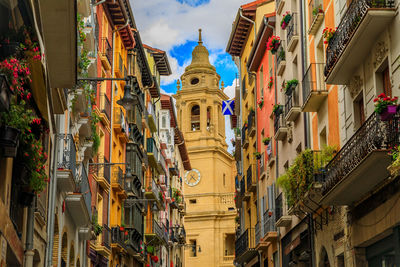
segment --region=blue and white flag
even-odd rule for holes
[[[222,106],[222,111],[223,115],[233,115],[234,113],[234,100],[226,100],[228,101],[223,101]]]

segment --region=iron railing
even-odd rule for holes
[[[292,17],[288,25],[286,30],[287,34],[287,47],[291,41],[293,37],[298,35],[297,24],[297,15],[296,13],[292,13]]]
[[[250,164],[246,172],[247,184],[247,190],[249,190],[253,183],[257,183],[255,181],[255,173],[253,173],[253,166],[254,165]]]
[[[244,253],[250,249],[255,247],[255,233],[254,228],[249,228],[245,230],[236,241],[235,244],[235,256],[238,257],[239,257]]]
[[[241,135],[242,141],[242,145],[245,143],[246,139],[246,131],[247,127],[244,125],[242,128]]]
[[[269,232],[275,232],[276,230],[275,221],[276,223],[275,214],[273,211],[274,210],[268,210],[264,212],[263,217],[263,223],[264,223],[263,227],[264,231],[264,234],[266,234]]]
[[[111,177],[110,169],[111,165],[110,167],[109,162],[106,158],[103,158],[103,164],[104,162],[103,171],[103,176],[108,183],[110,183],[110,175]]]
[[[303,94],[303,105],[308,101],[309,95],[310,97],[311,92],[321,92],[326,91],[325,85],[323,77],[323,72],[324,64],[322,63],[311,63],[306,72],[303,78],[302,84]]]
[[[168,221],[167,224],[162,223],[163,236],[162,237],[165,243],[168,243],[169,237],[169,226],[166,225],[168,225]]]
[[[248,115],[248,129],[247,127],[248,133],[250,133],[255,125],[255,111],[253,110],[251,110]]]
[[[113,182],[119,184],[119,185],[121,188],[125,188],[124,179],[123,170],[118,166],[116,166],[116,171],[114,173],[113,178]]]
[[[58,142],[59,142],[57,155],[58,161],[57,168],[60,170],[70,170],[75,180],[76,180],[76,153],[74,140],[72,135],[70,134],[59,134],[58,137]]]
[[[101,112],[105,114],[109,121],[111,118],[111,104],[109,99],[107,95],[105,93],[102,97],[101,108]]]
[[[154,158],[157,159],[159,158],[158,155],[159,152],[155,141],[154,138],[150,137],[148,137],[146,143],[147,141],[147,153],[153,153]]]
[[[338,26],[334,35],[330,40],[326,49],[326,64],[324,72],[325,76],[329,74],[355,33],[359,25],[366,15],[370,8],[389,9],[394,8],[394,0],[356,0],[352,1],[346,12],[342,18]]]
[[[296,85],[295,88],[292,89],[292,93],[289,95],[287,95],[285,94],[286,99],[285,104],[285,114],[288,114],[290,110],[294,107],[299,107],[299,100],[298,85]]]
[[[286,127],[286,121],[284,115],[284,113],[280,113],[279,115],[275,114],[274,119],[274,128],[276,134],[280,128]]]
[[[257,221],[256,225],[255,226],[255,243],[256,245],[260,243],[262,237],[261,234],[262,236],[261,230],[260,221]]]
[[[92,196],[90,187],[88,177],[86,170],[86,167],[82,162],[81,167],[81,175],[76,187],[76,193],[81,193],[83,196],[88,212],[90,218],[92,213],[91,206],[91,200]]]
[[[281,194],[276,198],[275,203],[275,220],[278,221],[283,215],[283,205],[282,194]]]
[[[154,232],[151,232],[155,234],[161,239],[163,239],[164,235],[164,231],[162,227],[157,223],[157,221],[153,219],[153,227],[152,231]]]
[[[106,225],[103,225],[101,237],[101,244],[105,247],[109,249],[110,249],[111,241],[111,232],[110,228]]]
[[[400,142],[400,112],[397,112],[392,120],[386,121],[382,121],[377,113],[374,112],[356,132],[346,143],[330,162],[326,165],[326,174],[324,178],[323,191],[324,195],[352,171],[374,150],[387,149],[398,146]]]
[[[321,0],[311,0],[309,3],[308,7],[309,15],[309,24],[310,26],[313,24],[314,20],[317,16],[319,13],[323,13],[323,9],[322,2]]]
[[[112,64],[112,48],[107,38],[105,37],[103,37],[101,41],[101,55],[106,57],[110,65]]]
[[[111,228],[111,237],[112,243],[117,244],[124,248],[126,247],[125,243],[127,239],[127,236],[125,235],[125,231],[121,231],[120,226]]]
[[[242,80],[242,85],[241,83],[242,89],[242,98],[245,99],[247,94],[246,85],[246,76],[244,76]]]
[[[277,64],[275,65],[279,66],[279,64],[283,61],[285,61],[286,57],[285,50],[283,44],[283,43],[282,41],[277,51],[276,56]]]
[[[245,193],[246,188],[245,185],[245,181],[244,177],[240,180],[239,184],[240,182],[240,196],[243,197]]]

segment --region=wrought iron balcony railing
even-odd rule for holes
[[[398,111],[390,121],[382,121],[378,114],[373,113],[346,143],[330,162],[326,165],[326,176],[324,177],[323,190],[324,198],[330,198],[329,203],[343,204],[348,205],[357,200],[370,191],[389,176],[387,168],[391,161],[387,151],[392,147],[396,147],[400,142],[400,112]]]
[[[250,191],[255,190],[257,181],[256,180],[256,172],[255,165],[251,164],[250,164],[248,168],[246,173],[247,185],[247,190]]]
[[[58,143],[59,141],[58,150],[58,161],[57,168],[60,170],[70,170],[72,174],[74,179],[76,179],[76,153],[74,140],[72,135],[70,134],[62,134],[58,135]]]
[[[281,194],[276,198],[275,203],[275,220],[277,221],[282,217],[283,213],[283,207],[282,194]]]
[[[105,93],[101,98],[101,112],[105,114],[109,121],[110,119],[111,121],[111,104],[109,99],[107,95]]]
[[[290,48],[294,46],[291,44],[295,41],[294,37],[298,36],[298,31],[297,26],[298,28],[297,21],[297,13],[292,13],[292,17],[288,25],[286,30],[287,40],[287,46],[289,50],[290,51],[294,51]]]
[[[81,193],[83,196],[86,206],[89,216],[90,218],[91,216],[91,210],[92,212],[91,206],[91,202],[92,196],[90,187],[89,182],[88,176],[87,174],[86,167],[82,162],[81,167],[81,175],[79,180],[78,181],[76,191],[77,193]]]
[[[255,229],[253,228],[249,228],[245,230],[236,241],[235,244],[235,254],[236,258],[237,258],[241,256],[247,251],[250,249],[254,249],[255,247]]]
[[[248,136],[252,137],[253,135],[254,137],[255,131],[255,112],[254,110],[250,110],[249,114],[248,115],[248,128],[247,126]]]
[[[242,88],[242,96],[243,100],[245,99],[247,95],[246,84],[246,75],[242,80],[241,86]]]
[[[245,180],[242,178],[239,183],[240,185],[240,196],[243,197],[245,193],[246,188],[245,185]]]
[[[293,89],[291,94],[288,95],[284,95],[286,96],[285,107],[285,114],[289,114],[289,111],[294,107],[298,107],[299,105],[299,96],[297,92],[298,88],[298,85],[295,85],[297,86]]]
[[[305,74],[303,78],[302,84],[303,96],[303,101],[302,105],[303,111],[308,112],[316,112],[319,108],[323,101],[327,95],[327,92],[323,76],[323,70],[324,66],[323,63],[311,63]]]
[[[103,37],[101,41],[101,55],[106,57],[110,65],[112,64],[112,48],[107,38]]]
[[[111,228],[111,241],[113,244],[117,244],[124,248],[126,247],[127,236],[125,234],[125,230],[123,231],[122,232],[119,226],[117,227],[115,227]]]
[[[281,128],[286,128],[286,121],[284,115],[284,113],[281,113],[278,115],[275,114],[274,119],[274,127],[275,135],[279,130]]]
[[[117,184],[122,188],[124,189],[125,187],[123,171],[119,166],[115,166],[116,170],[114,172],[112,182]]]
[[[283,44],[283,43],[282,41],[277,51],[276,56],[277,66],[279,66],[279,64],[283,61],[285,61],[286,57],[285,50]]]
[[[110,249],[111,241],[111,232],[110,228],[107,225],[103,225],[103,227],[101,237],[101,241],[103,246],[109,249]]]
[[[263,224],[264,234],[266,234],[269,232],[276,232],[275,221],[276,221],[275,216],[275,212],[274,214],[273,210],[268,210],[264,212],[263,216],[263,220],[264,226]]]
[[[343,52],[357,30],[359,25],[365,17],[367,13],[370,9],[378,9],[380,10],[391,9],[395,7],[393,0],[356,0],[352,1],[346,12],[342,18],[337,28],[335,33],[329,42],[326,51],[326,64],[324,73],[327,77],[341,56]]]
[[[261,227],[261,225],[260,221],[258,221],[255,226],[255,243],[257,246],[260,242],[262,237]]]

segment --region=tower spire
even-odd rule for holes
[[[201,36],[202,29],[201,28],[197,31],[199,31],[199,39],[198,43],[200,46],[203,42],[202,41],[202,34]]]

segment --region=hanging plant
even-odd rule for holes
[[[322,8],[322,6],[320,3],[319,5],[313,8],[312,13],[314,19],[318,14],[320,14],[324,13],[324,12]]]
[[[267,87],[268,85],[268,89],[271,89],[273,85],[274,79],[273,81],[273,77],[270,77],[269,80]]]
[[[289,23],[292,18],[292,16],[288,10],[283,16],[282,21],[281,19],[281,24],[280,24],[282,29],[285,30]]]
[[[298,80],[297,79],[293,79],[286,82],[285,90],[285,94],[287,95],[291,95],[293,90],[295,89],[298,84]]]
[[[258,107],[259,107],[261,110],[264,105],[264,99],[262,96],[257,102]]]
[[[272,111],[275,115],[279,115],[282,111],[282,104],[281,106],[278,102],[278,104],[274,104]]]
[[[256,158],[257,160],[261,159],[262,155],[260,152],[254,152],[253,154]]]
[[[263,145],[268,145],[271,140],[271,137],[266,137],[262,139],[262,142],[265,144]]]
[[[337,29],[331,28],[326,27],[323,31],[323,38],[325,39],[324,44],[328,44],[335,34],[336,30]]]
[[[279,47],[281,42],[280,37],[276,36],[270,36],[267,42],[267,50],[271,51],[272,54],[275,54]]]

